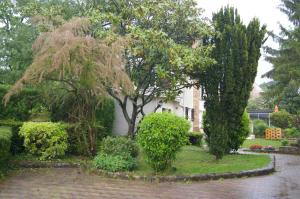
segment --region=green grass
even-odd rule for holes
[[[251,155],[253,154],[241,155],[237,154],[231,155],[226,155],[222,160],[216,161],[214,156],[213,156],[206,151],[198,147],[192,146],[183,147],[182,151],[178,153],[177,158],[173,165],[177,170],[170,170],[159,175],[186,175],[197,174],[214,173],[237,172],[244,170],[249,170],[264,167],[268,165],[271,159],[268,155]],[[137,170],[131,173],[138,175],[151,175],[155,173],[151,168],[146,162],[144,156],[141,154],[138,159],[138,166]]]
[[[242,146],[242,148],[249,148],[251,145],[256,144],[264,146],[268,146],[270,145],[274,147],[275,148],[279,148],[281,145],[281,141],[275,140],[268,140],[261,138],[257,138],[253,140],[245,140],[245,141]]]

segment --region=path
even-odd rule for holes
[[[271,175],[251,178],[222,180],[205,182],[181,183],[153,183],[137,181],[132,181],[109,179],[94,175],[89,175],[77,169],[26,169],[17,173],[0,184],[0,198],[3,199],[94,199],[103,199],[107,198],[112,199],[146,199],[150,198],[173,199],[181,198],[186,199],[202,198],[221,199],[241,199],[245,198],[262,199],[274,198],[283,199],[300,199],[300,156],[284,155],[276,155],[277,161],[277,172]]]

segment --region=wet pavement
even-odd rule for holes
[[[203,182],[177,183],[155,183],[136,181],[132,181],[109,179],[94,175],[90,175],[78,169],[25,169],[15,174],[0,184],[0,199],[95,199],[102,199],[106,198],[115,199],[146,199],[150,198],[173,199],[177,199],[181,198],[186,199],[202,198],[215,199],[244,199],[242,198],[261,199],[275,198],[278,199],[300,199],[300,156],[284,155],[276,155],[277,162],[276,173],[266,176],[238,179],[233,179]]]

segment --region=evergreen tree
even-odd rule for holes
[[[219,12],[213,15],[213,23],[216,33],[214,37],[206,40],[204,43],[213,44],[215,47],[212,53],[213,58],[218,62],[207,69],[200,77],[206,93],[206,118],[209,134],[209,145],[211,153],[215,155],[218,160],[227,152],[231,150],[237,150],[246,137],[247,131],[241,130],[242,122],[242,118],[257,72],[258,60],[260,56],[260,48],[263,42],[266,30],[265,26],[261,27],[258,19],[253,19],[246,27],[242,22],[237,12],[234,8],[227,7],[221,9]]]
[[[270,83],[264,95],[267,101],[271,101],[273,106],[278,105],[282,108],[287,110],[291,113],[296,114],[300,109],[300,97],[299,93],[300,83],[300,69],[299,65],[300,61],[300,56],[299,52],[300,46],[300,0],[282,0],[282,4],[280,10],[287,15],[290,21],[294,27],[290,29],[280,26],[281,30],[280,36],[272,35],[275,40],[279,42],[279,49],[266,48],[267,53],[269,53],[267,60],[273,65],[273,69],[264,75],[268,77],[273,79],[272,85]]]

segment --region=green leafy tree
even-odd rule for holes
[[[299,68],[300,56],[299,51],[300,47],[300,43],[299,39],[300,35],[300,2],[297,0],[282,0],[282,5],[280,6],[280,10],[287,15],[290,21],[293,25],[293,27],[289,28],[280,25],[281,31],[280,36],[272,34],[273,38],[279,43],[279,49],[275,49],[268,47],[266,49],[267,53],[269,53],[267,60],[273,65],[273,69],[264,75],[274,80],[268,87],[265,94],[265,98],[272,102],[273,108],[276,104],[292,113],[295,114],[300,110],[300,95],[299,91],[300,85],[300,66]]]
[[[242,123],[242,118],[257,72],[258,60],[260,56],[260,48],[263,42],[266,30],[265,26],[261,27],[258,19],[253,19],[246,27],[242,22],[237,12],[234,8],[224,7],[217,13],[213,15],[213,24],[216,32],[215,36],[206,40],[206,43],[216,45],[211,55],[218,63],[207,68],[205,72],[200,76],[206,93],[205,101],[207,126],[209,133],[210,152],[220,159],[227,152],[231,150],[237,150],[242,143],[242,141],[245,136],[245,132],[240,130]]]
[[[32,63],[27,69],[22,78],[21,77],[4,97],[4,102],[7,103],[11,96],[19,92],[26,84],[39,85],[43,83],[52,83],[53,89],[62,90],[71,95],[77,100],[73,102],[73,108],[69,114],[70,114],[79,129],[81,144],[86,148],[86,153],[94,155],[96,151],[97,126],[96,115],[96,108],[107,93],[105,88],[111,87],[122,94],[129,94],[132,90],[133,85],[126,73],[124,72],[122,58],[124,47],[128,41],[126,38],[118,38],[114,41],[100,40],[90,36],[93,29],[93,26],[90,20],[86,18],[75,18],[52,31],[41,34],[35,42],[33,46],[34,58]]]
[[[188,74],[203,69],[213,61],[209,56],[211,46],[203,46],[199,44],[195,49],[191,48],[194,42],[212,33],[207,24],[201,18],[201,10],[196,7],[196,2],[193,0],[179,1],[181,0],[151,0],[107,1],[101,0],[91,3],[93,8],[89,13],[90,18],[96,23],[98,28],[94,33],[96,37],[107,37],[112,38],[117,35],[128,35],[136,41],[127,47],[126,52],[126,63],[125,68],[127,73],[135,85],[134,91],[131,95],[121,96],[111,89],[109,94],[117,101],[121,108],[128,125],[128,135],[134,135],[138,115],[144,117],[144,107],[148,104],[155,98],[162,97],[166,100],[174,99],[181,91],[181,88],[195,85],[188,80]],[[154,111],[159,107],[155,107]]]

